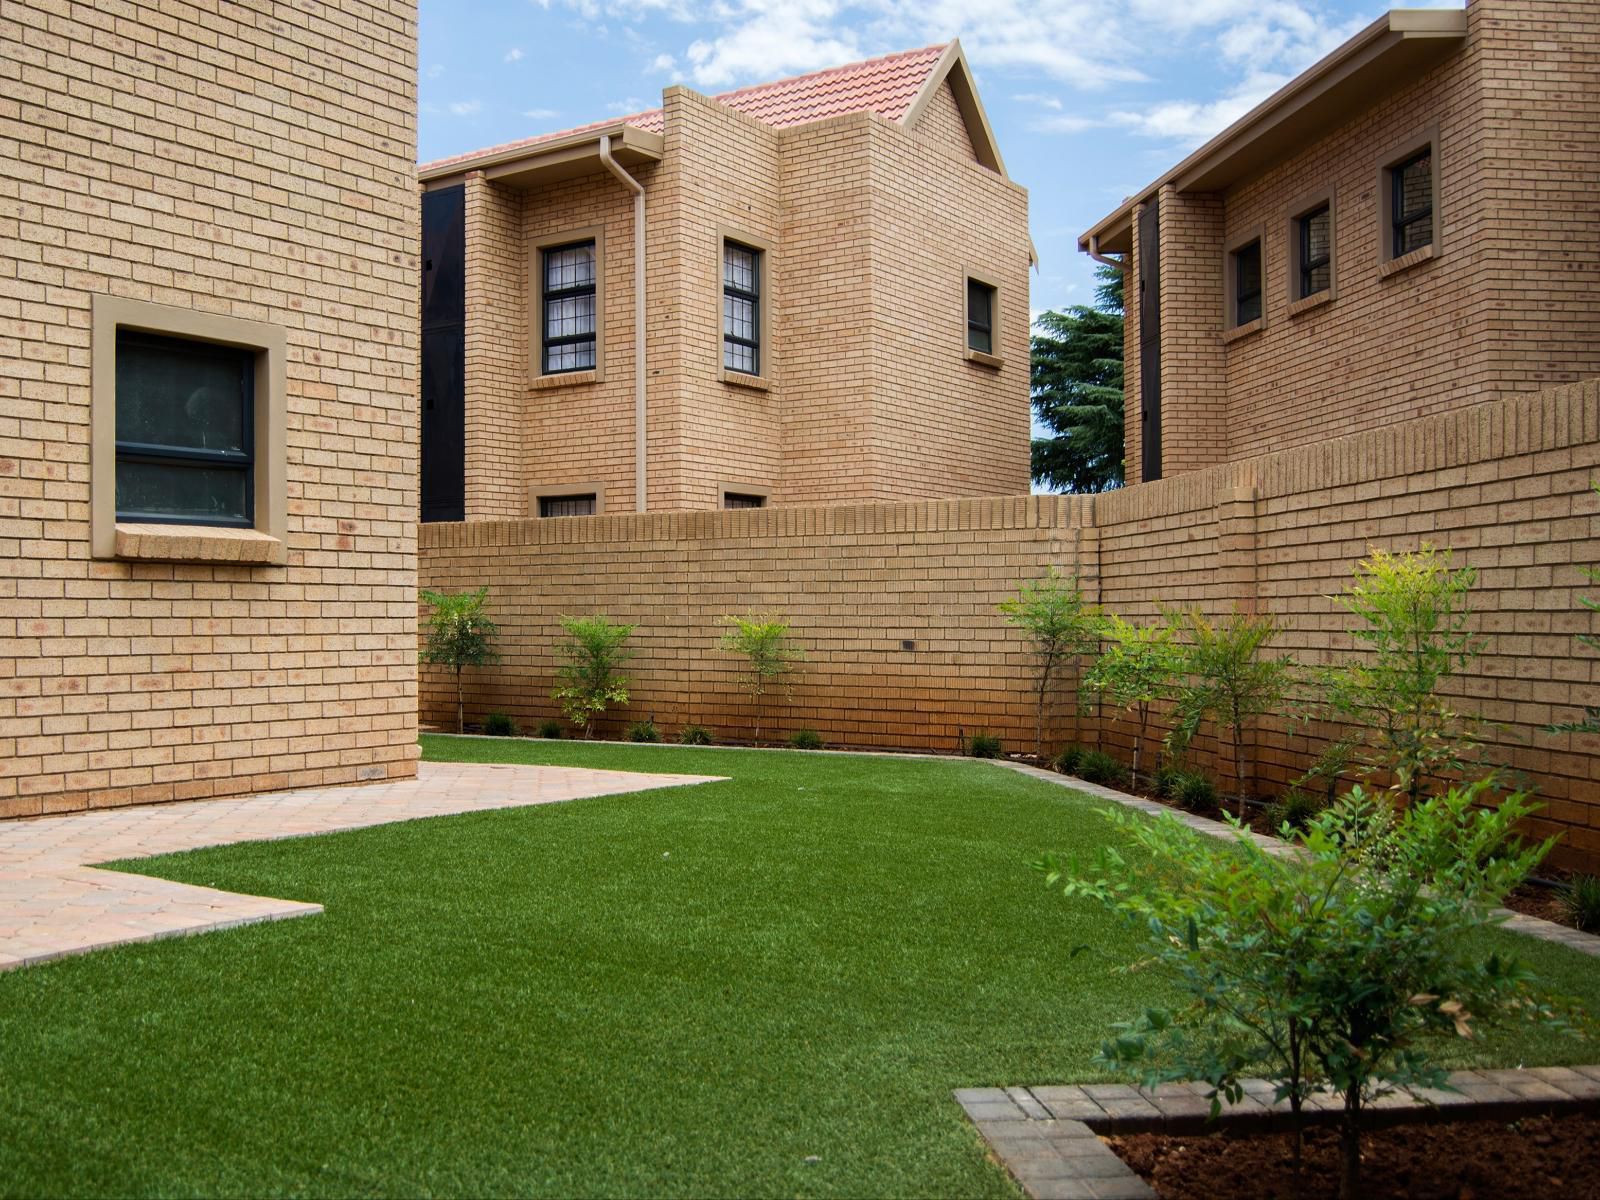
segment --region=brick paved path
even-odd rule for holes
[[[714,777],[533,766],[423,762],[416,779],[96,811],[0,822],[0,970],[112,945],[321,912],[321,905],[227,892],[116,871],[95,870],[91,864],[241,842],[313,835],[426,817],[553,802],[712,781]]]

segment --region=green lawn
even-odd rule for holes
[[[557,763],[731,776],[719,784],[400,824],[320,838],[244,845],[141,861],[130,869],[210,886],[322,902],[326,915],[108,951],[0,975],[0,1193],[448,1195],[1016,1195],[949,1097],[954,1086],[1081,1080],[1107,1024],[1158,997],[1155,980],[1117,972],[1138,942],[1096,909],[1047,893],[1026,862],[1047,848],[1090,850],[1104,835],[1091,801],[989,764],[724,750],[424,738],[426,757]],[[1572,953],[1517,938],[1517,950],[1600,1012],[1600,970]],[[1546,1063],[1597,1058],[1593,1046],[1520,1037],[1478,1046],[1484,1061]]]

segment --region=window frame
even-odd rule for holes
[[[742,483],[724,483],[719,485],[718,494],[718,509],[722,511],[751,511],[769,508],[771,504],[770,499],[770,488]],[[753,505],[740,505],[730,506],[728,500],[733,497],[758,499],[761,503]]]
[[[599,225],[557,230],[532,239],[528,249],[528,281],[529,387],[534,388],[561,387],[601,382],[605,379],[606,321],[607,302],[605,228]],[[594,366],[550,372],[545,371],[545,312],[546,302],[544,261],[547,252],[586,243],[593,243],[595,276],[594,295]]]
[[[565,484],[532,484],[528,490],[528,517],[545,520],[564,519],[559,516],[546,516],[544,512],[545,502],[586,498],[592,498],[594,505],[593,513],[587,514],[569,514],[573,516],[599,516],[605,513],[605,484],[597,482]]]
[[[772,340],[772,314],[777,298],[778,269],[774,241],[734,226],[720,226],[716,231],[715,245],[714,328],[717,332],[715,343],[717,378],[724,383],[759,391],[770,390],[776,380],[776,348]],[[753,374],[728,367],[726,363],[727,336],[724,311],[725,285],[725,256],[728,243],[757,254],[756,326],[757,330],[757,373]]]
[[[1267,240],[1261,225],[1255,225],[1239,233],[1225,243],[1222,258],[1223,292],[1223,334],[1225,343],[1266,329],[1269,309]],[[1260,271],[1259,295],[1260,299],[1260,314],[1243,323],[1238,320],[1240,296],[1239,289],[1239,255],[1253,244],[1257,247]]]
[[[1379,272],[1381,279],[1438,257],[1443,251],[1443,213],[1440,200],[1441,142],[1437,124],[1412,133],[1380,156],[1377,175]],[[1396,214],[1401,170],[1423,156],[1431,157],[1428,212],[1432,225],[1430,242],[1405,253],[1397,253],[1397,237]],[[1416,214],[1410,221],[1420,220],[1423,214]]]
[[[964,267],[961,278],[960,306],[963,355],[966,361],[998,370],[1004,365],[1004,357],[1000,349],[1004,315],[1003,290],[998,279],[986,273]],[[973,325],[971,310],[971,287],[974,283],[986,289],[990,292],[990,314],[989,331],[991,348],[988,352],[975,348],[970,344]]]
[[[1331,185],[1304,194],[1287,208],[1285,223],[1285,257],[1289,265],[1285,290],[1289,317],[1327,303],[1336,297],[1339,277],[1339,209],[1335,187]],[[1323,208],[1327,209],[1329,224],[1328,287],[1302,296],[1302,289],[1306,267],[1304,258],[1305,220]]]
[[[215,562],[249,565],[282,565],[287,560],[286,411],[286,334],[280,326],[101,294],[91,298],[90,552],[93,558]],[[250,447],[250,476],[246,491],[249,523],[200,523],[180,518],[130,516],[119,519],[116,501],[116,473],[119,451],[116,417],[116,368],[119,337],[125,333],[223,346],[251,354],[249,407],[245,428]],[[203,452],[192,456],[173,446],[158,450],[163,461],[205,461],[217,457]],[[124,443],[140,457],[151,457],[154,449],[140,450],[142,444]]]

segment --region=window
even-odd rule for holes
[[[1230,255],[1231,283],[1231,326],[1237,328],[1259,321],[1263,315],[1262,264],[1262,242],[1257,237],[1232,251]]]
[[[766,496],[758,494],[729,492],[725,491],[723,495],[723,509],[760,509],[766,506]]]
[[[597,360],[596,284],[597,278],[596,241],[588,240],[549,247],[541,250],[542,306],[542,374],[553,375],[596,369]]]
[[[987,355],[994,355],[994,332],[996,312],[997,287],[970,276],[967,280],[967,347],[969,351]]]
[[[254,354],[242,348],[120,329],[116,338],[116,519],[121,522],[158,523],[249,528],[253,523],[253,430]]]
[[[595,493],[586,494],[548,495],[539,497],[538,504],[539,517],[544,518],[588,516],[597,514],[597,497]]]
[[[1396,258],[1431,245],[1434,239],[1434,221],[1433,150],[1431,144],[1389,168],[1390,258]]]
[[[761,375],[761,283],[763,252],[733,241],[723,240],[723,366],[727,370],[753,376]]]
[[[1304,299],[1329,290],[1332,284],[1332,210],[1330,204],[1324,203],[1296,219],[1297,240],[1298,284],[1295,299]]]

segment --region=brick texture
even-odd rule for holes
[[[415,761],[415,561],[418,274],[415,182],[416,12],[409,0],[294,6],[259,0],[97,4],[56,0],[9,0],[0,11],[0,816],[412,775]],[[287,330],[288,565],[281,567],[91,561],[89,545],[90,303],[100,293],[276,324]]]

